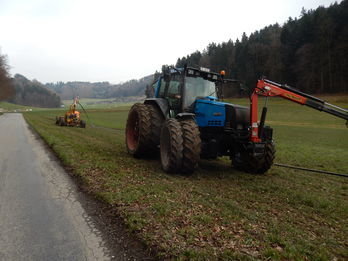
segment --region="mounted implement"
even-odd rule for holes
[[[296,103],[310,107],[317,110],[322,111],[343,119],[347,121],[346,124],[348,128],[348,110],[334,105],[326,102],[320,99],[307,94],[297,90],[285,84],[276,83],[266,79],[259,79],[257,84],[251,96],[251,124],[252,128],[251,135],[251,141],[257,142],[260,140],[260,136],[262,136],[263,128],[267,111],[267,107],[263,107],[260,123],[258,123],[258,114],[257,110],[258,104],[258,96],[273,97],[278,96]]]
[[[250,107],[242,106],[218,101],[218,97],[221,97],[221,86],[225,83],[240,83],[236,80],[224,79],[224,70],[220,74],[212,72],[205,68],[168,68],[164,69],[161,76],[153,85],[155,92],[155,97],[146,99],[143,104],[139,103],[134,104],[129,112],[126,129],[126,144],[128,152],[135,157],[143,157],[155,153],[160,146],[160,152],[162,168],[167,172],[192,173],[197,165],[200,158],[212,159],[222,156],[229,156],[234,167],[240,170],[253,173],[264,173],[272,166],[275,155],[275,149],[272,136],[273,130],[269,126],[265,126],[267,108],[263,109],[260,121],[258,121],[258,96],[279,96],[294,101],[348,120],[348,111],[327,103],[321,100],[293,89],[288,86],[279,84],[263,79],[259,81],[250,98]]]
[[[76,110],[77,104],[80,104],[81,107],[81,105],[79,102],[78,97],[75,97],[72,104],[69,109],[65,114],[64,116],[57,116],[56,119],[56,125],[63,126],[79,127],[84,128],[86,127],[86,123],[85,121],[80,119],[80,112]]]

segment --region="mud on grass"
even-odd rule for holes
[[[348,259],[348,225],[348,183],[346,179],[278,168],[274,167],[264,176],[246,174],[231,169],[228,159],[212,161],[201,161],[199,168],[193,176],[187,177],[162,173],[158,159],[136,160],[127,154],[124,144],[124,126],[127,112],[123,110],[115,111],[95,111],[92,116],[99,119],[95,129],[89,126],[85,129],[54,126],[55,113],[51,111],[30,113],[25,114],[25,118],[41,135],[66,165],[71,167],[76,175],[80,176],[89,191],[99,198],[114,206],[120,214],[129,228],[137,233],[148,246],[156,250],[160,258],[208,260],[220,259],[225,260],[237,259],[244,260],[266,259],[317,260]],[[348,142],[347,130],[339,128],[340,121],[325,123],[321,116],[319,121],[313,120],[312,124],[319,124],[322,128],[307,126],[293,126],[293,115],[288,123],[281,112],[270,115],[277,143],[277,158],[279,162],[348,173],[348,167],[346,163]],[[305,111],[296,122],[312,117]],[[327,125],[337,124],[338,128],[332,128]],[[275,105],[288,107],[293,105]]]

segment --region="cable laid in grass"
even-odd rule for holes
[[[278,163],[274,163],[275,166],[289,168],[294,169],[307,171],[312,172],[328,175],[332,175],[337,176],[348,178],[348,174],[337,173],[328,171],[319,170],[307,168],[301,167],[290,165]]]

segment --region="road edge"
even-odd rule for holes
[[[97,228],[102,234],[102,236],[108,246],[112,251],[114,244],[121,245],[120,239],[123,239],[123,246],[121,246],[127,253],[129,249],[132,260],[160,260],[155,249],[146,244],[136,232],[130,231],[125,222],[115,207],[104,201],[99,197],[90,191],[80,176],[74,173],[74,168],[63,163],[59,156],[40,133],[30,123],[23,114],[24,121],[27,125],[29,130],[50,154],[53,160],[55,161],[63,168],[77,188],[79,193],[82,193],[85,198],[81,200],[81,195],[77,195],[83,208],[91,217]]]

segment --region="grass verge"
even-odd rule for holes
[[[88,114],[94,125],[85,129],[54,126],[55,115],[60,111],[45,111],[26,113],[24,115],[29,124],[37,131],[57,154],[64,164],[80,177],[87,190],[98,198],[110,204],[116,209],[130,229],[136,232],[147,245],[156,250],[160,258],[173,258],[183,260],[257,260],[261,259],[284,260],[344,260],[348,258],[348,183],[346,179],[273,167],[267,174],[262,176],[246,174],[233,170],[227,158],[213,161],[201,161],[199,169],[190,177],[166,174],[161,170],[159,160],[137,160],[127,154],[124,145],[124,127],[128,109],[122,108],[111,110],[97,110]],[[343,122],[328,115],[285,102],[278,101],[270,105],[268,118],[274,130],[277,147],[277,162],[334,171],[348,174],[348,134]]]

